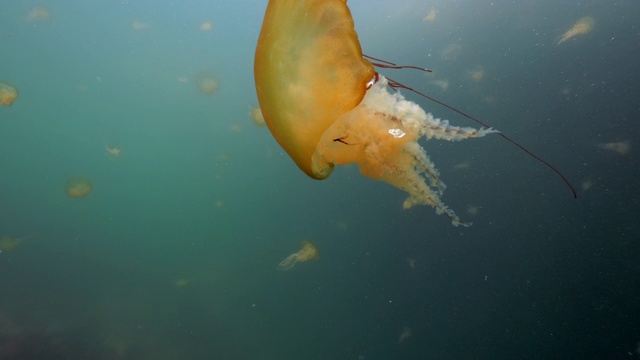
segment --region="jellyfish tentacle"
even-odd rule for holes
[[[450,125],[448,120],[435,118],[428,112],[426,121],[426,125],[423,130],[423,135],[429,140],[433,138],[438,140],[455,141],[460,141],[465,139],[483,137],[489,134],[499,132],[492,128],[486,128],[482,127],[478,129],[469,127],[462,127]]]

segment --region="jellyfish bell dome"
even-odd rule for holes
[[[17,88],[11,84],[0,80],[0,106],[9,106],[19,97],[19,92]]]
[[[92,182],[88,178],[82,177],[72,177],[67,180],[65,187],[66,192],[69,197],[76,198],[82,198],[87,196],[91,193],[92,189]]]

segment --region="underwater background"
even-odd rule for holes
[[[0,80],[15,85],[21,93],[12,105],[0,109],[0,359],[640,359],[640,101],[640,4],[636,1],[348,1],[364,53],[394,62],[429,67],[432,75],[413,70],[384,70],[380,72],[475,116],[508,135],[561,170],[579,192],[577,200],[557,175],[497,135],[455,143],[420,140],[448,187],[442,200],[473,227],[453,227],[448,219],[425,205],[403,211],[404,192],[360,175],[356,166],[338,167],[327,181],[310,180],[284,153],[265,127],[253,125],[251,109],[258,105],[253,80],[253,56],[267,1],[7,1],[0,12]],[[278,263],[299,249],[304,239],[317,246],[320,258],[281,272]],[[406,97],[455,125],[478,127],[474,122],[404,90]],[[93,186],[89,196],[74,199],[65,193],[65,183],[78,176]],[[558,44],[558,38],[583,17],[594,18],[592,30]]]

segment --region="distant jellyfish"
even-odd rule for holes
[[[436,10],[433,8],[431,8],[427,14],[423,19],[426,22],[434,22],[436,18],[437,14],[437,10]]]
[[[250,114],[253,124],[261,127],[266,126],[265,120],[263,116],[259,106],[252,106],[251,109]]]
[[[398,342],[399,344],[406,340],[408,338],[412,336],[412,332],[411,328],[405,326],[402,330],[401,334],[400,334]]]
[[[299,262],[305,262],[311,260],[315,260],[319,259],[319,254],[316,246],[309,241],[305,240],[302,242],[302,246],[301,250],[297,252],[290,255],[279,263],[278,268],[280,270],[288,270],[294,267],[295,264]]]
[[[462,46],[456,43],[452,43],[445,47],[446,48],[442,51],[441,56],[442,60],[447,61],[453,61],[457,60],[462,50]]]
[[[208,21],[201,24],[200,29],[203,31],[208,32],[213,30],[214,26],[212,22]]]
[[[139,20],[132,20],[130,24],[131,29],[134,31],[142,31],[150,28],[150,24]]]
[[[74,198],[82,198],[87,196],[91,193],[92,189],[92,184],[90,180],[86,178],[82,177],[73,177],[68,179],[65,186],[65,189],[68,196]]]
[[[189,286],[193,283],[193,280],[186,278],[180,278],[178,279],[173,281],[173,285],[175,289],[180,290],[186,289]]]
[[[108,153],[111,156],[115,158],[121,156],[123,152],[121,151],[123,150],[117,147],[112,147],[105,143],[105,149]]]
[[[235,123],[229,127],[229,130],[231,133],[238,134],[242,133],[244,131],[244,127],[241,124]]]
[[[343,221],[337,221],[336,223],[336,227],[340,230],[344,231],[348,230],[349,226],[347,222]]]
[[[15,238],[8,236],[4,236],[0,238],[0,254],[9,252],[14,250],[24,239]]]
[[[0,106],[9,106],[18,98],[19,94],[18,89],[14,86],[4,81],[0,81]]]
[[[467,211],[470,215],[475,216],[477,216],[479,212],[480,208],[481,207],[476,205],[470,204],[469,203],[467,207]]]
[[[219,83],[217,77],[211,72],[206,70],[201,72],[197,76],[197,84],[200,91],[205,94],[210,95],[216,92],[219,87]]]
[[[471,163],[467,160],[462,162],[461,162],[454,165],[453,168],[453,169],[458,170],[466,170],[470,168],[471,167]]]
[[[409,267],[409,268],[414,269],[416,267],[416,263],[417,263],[416,259],[412,258],[407,258],[407,263]]]
[[[469,74],[472,80],[476,82],[480,82],[484,77],[485,73],[484,68],[481,66],[477,66],[476,68],[471,71],[470,72]]]
[[[50,19],[51,17],[50,11],[45,7],[40,5],[32,8],[27,15],[26,19],[33,22],[38,21],[46,21]]]
[[[441,91],[446,92],[448,89],[449,85],[449,81],[446,79],[442,80],[437,80],[431,81],[431,83],[439,87]]]
[[[558,45],[576,36],[580,35],[584,35],[590,33],[594,27],[595,21],[592,17],[583,17],[578,20],[573,26],[573,27],[560,36],[556,41],[557,46]]]
[[[613,151],[618,153],[621,155],[625,155],[629,153],[631,147],[629,141],[625,140],[625,141],[618,142],[614,142],[598,144],[598,148],[599,147],[603,149]]]
[[[581,185],[581,190],[584,192],[590,189],[594,184],[590,179],[587,179],[583,181]]]

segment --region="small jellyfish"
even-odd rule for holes
[[[319,254],[316,246],[309,241],[303,239],[301,250],[297,252],[290,255],[279,263],[278,268],[280,270],[288,270],[294,267],[297,262],[305,262],[311,260],[315,260],[319,259]]]
[[[38,21],[46,21],[50,19],[51,15],[49,10],[43,6],[34,6],[27,15],[26,19],[29,21],[33,22]]]
[[[455,170],[466,170],[470,168],[471,167],[471,163],[467,160],[468,161],[461,162],[454,165],[453,168]]]
[[[229,130],[231,133],[238,134],[242,133],[244,131],[244,127],[241,124],[235,123],[229,127]]]
[[[583,17],[578,20],[573,26],[573,27],[560,36],[556,41],[557,46],[558,45],[576,36],[588,34],[593,28],[595,21],[592,17]]]
[[[174,288],[178,290],[182,290],[186,288],[192,284],[193,282],[193,280],[185,278],[179,278],[179,279],[173,281]]]
[[[24,239],[20,238],[15,238],[8,236],[3,236],[0,240],[0,254],[9,252],[15,249]]]
[[[18,89],[14,86],[6,82],[0,80],[0,106],[9,106],[18,98],[19,94]]]
[[[470,204],[467,207],[467,212],[472,216],[477,216],[481,207],[476,205]]]
[[[213,30],[214,26],[212,22],[208,21],[201,24],[200,29],[203,31],[208,32]]]
[[[476,68],[471,71],[470,71],[469,75],[473,81],[478,82],[479,82],[484,78],[485,72],[483,67],[481,66],[477,66]]]
[[[412,336],[412,332],[411,328],[405,326],[402,331],[399,337],[398,343],[400,344],[401,343],[408,338]]]
[[[150,24],[148,23],[137,20],[132,20],[130,24],[131,29],[134,31],[142,31],[150,28]]]
[[[621,155],[625,155],[629,153],[630,149],[630,145],[629,141],[625,140],[625,141],[618,142],[614,142],[598,144],[598,148],[599,147],[603,149],[613,151],[618,153]]]
[[[409,268],[414,269],[416,267],[416,263],[417,263],[416,259],[412,258],[408,258],[407,261],[407,265],[408,263]]]
[[[434,22],[437,16],[437,10],[436,10],[433,8],[431,8],[427,14],[423,19],[426,22]]]
[[[263,115],[259,106],[252,106],[251,109],[250,114],[252,121],[254,125],[262,127],[266,126],[265,120]]]
[[[119,157],[122,155],[122,151],[120,148],[116,147],[111,147],[107,144],[105,142],[105,149],[108,153],[111,156],[115,158]]]
[[[76,198],[82,198],[88,196],[92,190],[92,184],[90,180],[86,178],[82,177],[73,177],[68,179],[65,186],[66,192],[69,197]]]
[[[431,83],[439,87],[441,91],[446,92],[448,89],[449,85],[449,81],[446,79],[442,80],[437,80],[431,81]]]
[[[452,43],[445,47],[446,48],[442,51],[441,56],[442,60],[447,61],[454,61],[458,59],[462,50],[462,46],[461,45],[456,43]]]
[[[498,99],[494,96],[490,95],[483,97],[483,101],[487,104],[495,105],[498,101]]]
[[[594,184],[590,179],[587,179],[583,181],[581,185],[581,190],[584,192],[590,189]]]
[[[339,230],[344,231],[348,230],[349,228],[349,226],[347,222],[343,221],[337,221],[336,224],[336,226]]]
[[[200,91],[205,94],[210,95],[216,92],[219,87],[219,83],[216,76],[212,72],[208,71],[203,71],[198,74],[197,79],[197,84]]]

